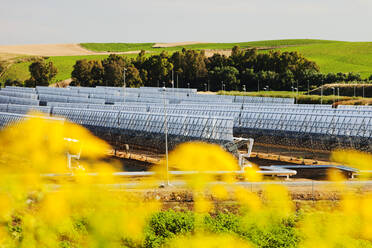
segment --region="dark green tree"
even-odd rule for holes
[[[137,87],[144,86],[142,80],[140,76],[140,72],[138,71],[136,67],[132,66],[131,66],[127,68],[126,73],[126,85],[130,87]]]
[[[111,54],[107,59],[103,60],[102,64],[104,69],[103,78],[103,85],[109,86],[122,87],[124,84],[124,69],[127,68],[132,65],[131,61],[127,58],[123,56],[119,56],[114,54]]]
[[[72,80],[71,85],[87,87],[93,87],[93,78],[92,71],[93,65],[92,61],[89,61],[85,59],[81,60],[78,60],[73,67],[73,70],[71,74],[72,78]]]
[[[58,71],[56,67],[53,64],[53,62],[47,62],[44,60],[39,60],[34,62],[29,66],[29,70],[31,75],[30,79],[26,80],[26,86],[30,87],[43,86],[48,86],[50,82],[56,75]]]
[[[211,77],[211,82],[214,82],[210,85],[210,89],[215,91],[223,89],[222,88],[222,84],[224,84],[226,90],[238,90],[240,81],[237,77],[239,73],[239,72],[235,67],[229,66],[225,66],[227,67],[216,67],[211,71],[209,73],[210,79]]]

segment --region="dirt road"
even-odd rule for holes
[[[4,45],[0,46],[0,54],[16,54],[21,55],[44,56],[69,56],[90,55],[99,55],[112,54],[113,52],[107,53],[109,52],[94,52],[86,49],[82,47],[78,44],[42,44],[38,45]],[[140,51],[130,51],[128,52],[119,52],[114,54],[136,54]]]

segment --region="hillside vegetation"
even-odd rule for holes
[[[232,43],[205,43],[164,48],[153,48],[153,43],[81,43],[83,47],[90,50],[100,52],[124,52],[138,50],[142,49],[148,51],[179,51],[183,48],[199,50],[228,50],[237,45],[243,48],[258,48],[263,50],[270,49],[278,49],[282,51],[298,51],[307,58],[316,62],[320,67],[320,71],[323,73],[351,72],[358,73],[364,78],[368,77],[372,72],[372,42],[349,42],[325,40],[305,39],[290,39],[288,40],[274,40]]]
[[[230,50],[233,46],[238,45],[243,49],[252,48],[257,48],[264,52],[268,50],[293,51],[298,51],[308,59],[316,62],[319,66],[322,73],[352,72],[360,74],[364,78],[369,77],[372,73],[372,42],[350,42],[308,39],[294,39],[290,40],[276,40],[232,43],[204,43],[180,46],[161,48],[153,48],[154,43],[82,43],[81,46],[87,49],[97,52],[125,52],[145,50],[153,54],[159,54],[162,50],[171,53],[182,50],[182,48],[201,50]],[[107,55],[90,55],[88,56],[57,56],[49,57],[48,60],[52,61],[58,69],[58,73],[52,83],[70,78],[71,74],[72,68],[76,61],[82,59],[86,59],[90,60],[107,58]],[[3,82],[8,79],[14,80],[23,81],[29,77],[28,67],[30,62],[22,62],[11,65],[6,72],[1,75],[0,82]],[[128,54],[122,56],[135,57],[135,54]]]

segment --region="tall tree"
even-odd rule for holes
[[[56,75],[58,71],[56,67],[53,64],[53,62],[47,62],[44,60],[39,60],[34,62],[29,66],[29,70],[31,75],[30,79],[26,80],[26,86],[32,87],[41,86],[48,86],[50,82]]]
[[[116,54],[111,54],[107,59],[103,60],[102,64],[104,69],[103,80],[103,85],[109,86],[122,87],[124,84],[124,69],[127,69],[130,65],[131,67],[131,61],[127,58],[122,56],[114,55]]]

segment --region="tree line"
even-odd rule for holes
[[[136,58],[128,58],[123,56],[111,55],[105,60],[80,60],[76,62],[72,73],[73,85],[92,87],[100,85],[121,87],[124,83],[124,69],[126,86],[131,87],[142,86],[196,88],[200,90],[206,90],[217,91],[222,89],[229,90],[240,90],[244,88],[248,91],[268,89],[273,90],[290,90],[296,88],[303,90],[314,88],[327,83],[358,81],[363,81],[359,74],[351,73],[332,73],[324,74],[320,73],[318,65],[314,62],[307,59],[298,52],[287,52],[273,51],[258,53],[256,49],[241,50],[237,45],[232,50],[231,56],[222,55],[217,53],[210,57],[206,57],[204,51],[200,51],[184,49],[171,55],[165,52],[159,54],[146,56],[145,51],[141,51]]]
[[[277,51],[259,52],[255,49],[242,50],[236,45],[232,50],[231,56],[227,56],[217,53],[210,57],[206,56],[204,51],[184,49],[170,55],[164,51],[159,54],[148,55],[142,50],[135,59],[113,54],[102,60],[77,60],[71,74],[72,81],[71,85],[90,87],[101,86],[111,86],[122,87],[125,81],[127,87],[137,87],[142,86],[196,88],[200,90],[216,91],[221,90],[244,90],[250,91],[265,90],[289,90],[294,89],[303,90],[312,89],[324,84],[340,82],[363,81],[359,74],[351,73],[330,73],[326,74],[320,73],[318,64],[307,59],[301,54],[297,52],[283,52]],[[26,80],[25,86],[47,85],[57,72],[52,62],[39,60],[31,64],[29,68],[31,75],[30,79]],[[369,79],[372,80],[372,74]]]

